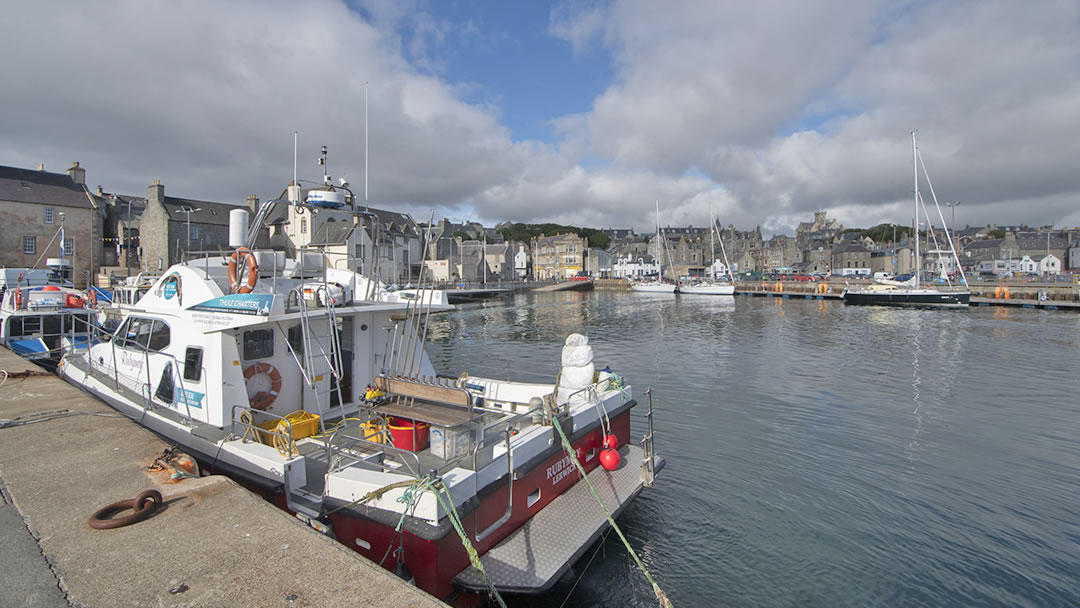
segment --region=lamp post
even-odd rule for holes
[[[190,215],[201,210],[201,208],[186,206],[179,208],[178,212],[186,214],[186,222],[187,240],[186,249],[189,254],[190,252]]]

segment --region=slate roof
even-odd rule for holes
[[[246,209],[246,206],[195,200],[166,196],[164,200],[165,209],[169,212],[171,220],[187,223],[188,219],[187,214],[181,210],[186,209],[199,209],[190,215],[190,222],[202,224],[229,225],[229,211],[236,209]]]
[[[56,173],[5,166],[0,166],[0,200],[18,202],[87,209],[93,208],[86,189],[81,185],[75,184],[67,173]]]
[[[966,250],[993,249],[999,249],[1003,243],[1003,239],[988,239],[986,240],[977,240],[972,242],[965,248]]]

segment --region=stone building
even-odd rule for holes
[[[0,233],[0,264],[9,267],[32,267],[41,259],[41,268],[50,260],[64,258],[65,269],[69,269],[76,287],[85,288],[96,275],[100,264],[102,246],[103,204],[85,185],[85,170],[76,162],[64,173],[47,173],[42,165],[36,170],[0,166],[0,220],[5,228]],[[59,234],[62,223],[64,229],[62,243]]]
[[[231,251],[228,240],[230,210],[249,208],[245,206],[165,196],[165,186],[155,179],[148,189],[145,210],[140,219],[138,228],[141,251],[141,265],[143,270],[162,270],[179,261],[187,255],[194,256],[226,254]],[[257,199],[253,195],[248,197],[248,206],[257,204]]]
[[[351,209],[352,194],[342,189],[346,206],[340,209],[321,208],[316,211],[284,202],[290,200],[306,200],[311,193],[326,191],[328,188],[298,189],[291,185],[278,197],[280,201],[268,216],[267,223],[271,228],[270,243],[273,248],[285,250],[291,257],[300,247],[325,247],[328,240],[336,240],[333,264],[340,268],[350,268],[389,284],[403,285],[418,282],[424,257],[424,234],[409,214],[370,207]],[[355,227],[347,230],[343,226]]]
[[[871,254],[870,250],[861,244],[855,243],[850,244],[835,246],[832,252],[832,269],[834,273],[838,269],[851,269],[856,268],[869,270],[871,267]]]
[[[572,277],[584,269],[583,262],[584,251],[587,246],[587,240],[575,234],[569,233],[552,236],[541,235],[532,239],[531,245],[533,260],[533,276],[535,280],[564,279]]]

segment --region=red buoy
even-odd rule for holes
[[[618,453],[615,449],[607,448],[600,453],[599,458],[601,464],[605,470],[612,471],[619,467],[620,461],[620,457]]]
[[[604,437],[603,443],[603,447],[607,448],[616,449],[618,448],[618,441],[617,437],[613,434],[609,434]]]

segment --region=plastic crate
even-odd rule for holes
[[[285,417],[291,425],[291,436],[294,441],[308,437],[318,432],[320,416],[300,410],[289,414]],[[279,436],[274,434],[279,425],[283,426],[280,433],[285,434],[288,428],[282,420],[275,418],[255,425],[269,432],[259,432],[259,440],[266,445],[273,445],[275,438]]]

